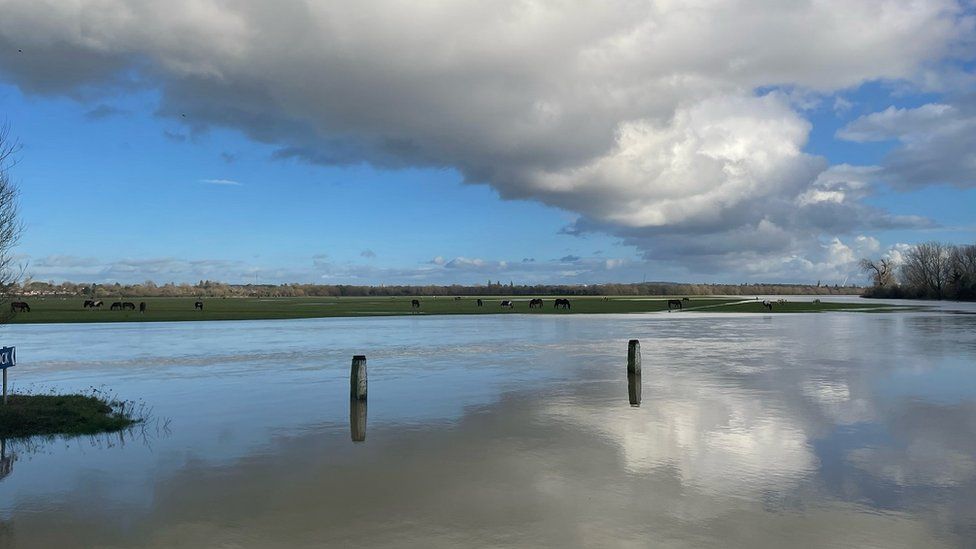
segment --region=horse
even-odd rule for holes
[[[570,309],[571,305],[569,300],[564,298],[558,298],[554,300],[554,308]]]
[[[482,307],[484,305],[483,300],[479,298],[478,300],[477,298],[477,305],[478,307]]]
[[[135,310],[136,308],[135,304],[131,302],[123,302],[122,305],[122,309],[125,310]]]
[[[91,306],[93,308],[99,309],[102,307],[103,303],[103,301],[99,300],[97,300],[93,302]]]
[[[110,307],[110,310],[122,310],[123,306],[123,302],[113,302]]]
[[[684,297],[683,296],[682,301],[690,301],[690,298],[688,297]]]
[[[762,301],[762,306],[766,307],[768,311],[771,311],[773,307],[773,303],[769,300],[767,299]]]
[[[139,303],[139,309],[140,313],[145,313],[147,309],[147,307],[146,302],[143,301]]]
[[[673,309],[671,308],[676,308],[680,310],[682,310],[682,301],[677,299],[669,299],[667,303],[669,312]]]
[[[413,308],[420,308],[421,306],[421,302],[417,299],[413,299],[411,302],[412,309]]]
[[[529,308],[542,308],[544,304],[544,301],[540,298],[534,298],[536,299],[531,299],[529,302]]]
[[[514,308],[514,302],[510,300],[505,300],[501,301],[500,306],[503,307]]]
[[[204,305],[202,301],[196,301],[194,304],[194,310],[198,310],[203,311],[204,309]]]
[[[83,304],[83,308],[89,308],[94,307],[94,300],[88,299],[89,300],[85,300]]]
[[[11,302],[11,312],[30,312],[30,307],[27,303],[22,301],[16,302]]]
[[[459,296],[454,297],[455,301],[460,301],[462,298]]]

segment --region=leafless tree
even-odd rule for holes
[[[10,170],[16,163],[16,153],[20,150],[19,143],[10,136],[9,126],[4,124],[0,126],[0,311],[4,312],[8,309],[6,305],[15,290],[24,270],[16,265],[13,250],[20,238],[23,228],[18,215],[18,201],[19,191],[17,186],[10,177]],[[0,314],[0,320],[5,318]]]
[[[870,273],[874,287],[879,288],[885,288],[893,285],[895,281],[894,275],[895,271],[895,266],[891,259],[887,258],[882,258],[876,261],[864,258],[859,263],[861,269],[866,272]]]
[[[905,261],[901,269],[903,280],[907,286],[917,289],[928,297],[939,299],[944,299],[952,276],[953,245],[936,242],[927,242],[915,245],[904,254]]]

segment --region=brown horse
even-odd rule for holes
[[[30,312],[30,307],[27,302],[19,301],[17,302],[11,302],[11,312]]]
[[[534,298],[536,299],[531,299],[529,302],[529,308],[542,308],[544,304],[544,301],[540,298]]]

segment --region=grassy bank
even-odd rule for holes
[[[420,309],[412,308],[410,297],[278,298],[250,298],[204,299],[204,311],[194,310],[194,298],[124,298],[137,306],[143,300],[147,305],[147,312],[108,310],[113,300],[105,300],[101,310],[85,309],[81,298],[20,298],[30,304],[31,312],[16,313],[11,322],[18,323],[185,321],[200,320],[239,320],[382,316],[423,314],[430,315],[457,314],[517,314],[642,313],[667,311],[668,297],[570,297],[571,310],[553,308],[553,298],[545,296],[542,308],[529,309],[528,298],[523,296],[510,298],[494,296],[483,298],[484,306],[477,306],[477,297],[468,297],[458,300],[450,297],[420,298]],[[689,301],[682,301],[685,311],[701,310],[712,312],[767,312],[759,301],[734,298],[691,297]],[[887,309],[885,304],[865,302],[855,303],[825,301],[821,303],[795,301],[774,305],[772,312],[819,312],[858,309]],[[501,301],[511,299],[516,303],[514,308],[500,307]]]
[[[39,435],[79,435],[122,430],[137,422],[125,408],[123,403],[105,400],[92,395],[28,395],[14,394],[8,396],[7,405],[0,405],[0,438],[15,438]]]

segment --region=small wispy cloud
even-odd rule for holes
[[[235,180],[227,179],[201,179],[200,182],[202,183],[215,185],[234,186],[242,186],[243,184]]]

